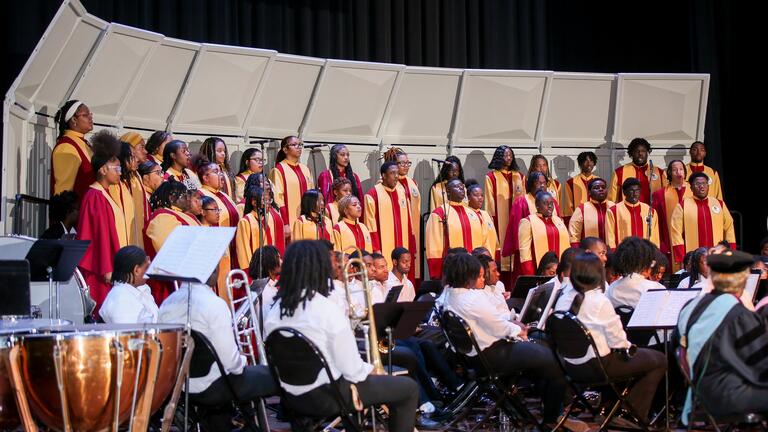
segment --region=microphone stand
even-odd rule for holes
[[[648,215],[646,219],[647,227],[647,237],[650,241],[652,233],[653,210],[652,206],[653,202],[653,196],[652,184],[654,172],[653,161],[649,158],[650,175],[648,176],[649,180],[649,210]]]
[[[441,186],[441,193],[443,200],[444,219],[440,222],[443,224],[444,240],[445,243],[443,249],[443,257],[446,253],[450,247],[449,240],[448,216],[449,206],[446,189],[447,183],[443,186],[442,181],[439,183]],[[439,178],[441,166],[446,162],[442,161],[438,161],[433,159],[433,161],[437,163],[438,171],[438,176]]]

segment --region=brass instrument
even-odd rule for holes
[[[373,365],[374,369],[372,373],[378,375],[384,375],[385,371],[383,365],[380,354],[380,346],[376,329],[371,289],[368,280],[368,274],[365,263],[362,259],[362,253],[359,248],[352,246],[344,250],[345,254],[349,249],[355,251],[360,258],[348,258],[344,264],[342,274],[343,281],[346,297],[349,307],[349,314],[350,320],[354,328],[367,325],[367,344],[366,348],[369,362]],[[352,298],[352,294],[349,284],[349,278],[360,276],[363,287],[363,291],[365,299],[365,314],[359,314],[356,310],[356,306]],[[350,273],[350,267],[357,264],[359,271]]]

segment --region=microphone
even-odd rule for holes
[[[448,161],[440,159],[434,158],[430,159],[434,162],[437,162],[439,164],[447,164],[448,162]]]
[[[313,149],[327,146],[327,144],[322,143],[320,144],[305,144],[304,147],[306,149]]]

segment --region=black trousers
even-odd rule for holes
[[[542,394],[543,409],[542,416],[545,423],[555,422],[562,411],[563,401],[566,395],[567,385],[565,378],[551,350],[547,346],[531,342],[513,342],[505,340],[499,340],[491,346],[482,351],[492,368],[503,377],[519,372],[524,372],[526,377],[532,377]]]

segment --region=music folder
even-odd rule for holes
[[[628,329],[632,328],[637,329],[671,329],[676,326],[680,312],[685,305],[692,299],[700,295],[701,289],[656,289],[654,290],[649,290],[643,293],[627,325]]]
[[[431,312],[434,305],[434,301],[422,301],[418,302],[410,302],[378,303],[373,305],[374,314],[376,323],[376,330],[380,340],[386,337],[386,327],[392,327],[393,339],[406,339],[414,335],[417,327],[427,316]]]
[[[546,283],[553,278],[550,276],[537,276],[527,275],[525,276],[519,276],[516,281],[515,285],[512,291],[511,298],[519,298],[523,299],[527,297],[528,291],[535,287]]]
[[[232,227],[177,226],[170,234],[147,270],[147,278],[170,281],[187,281],[205,283],[216,268],[234,236],[236,229]]]

